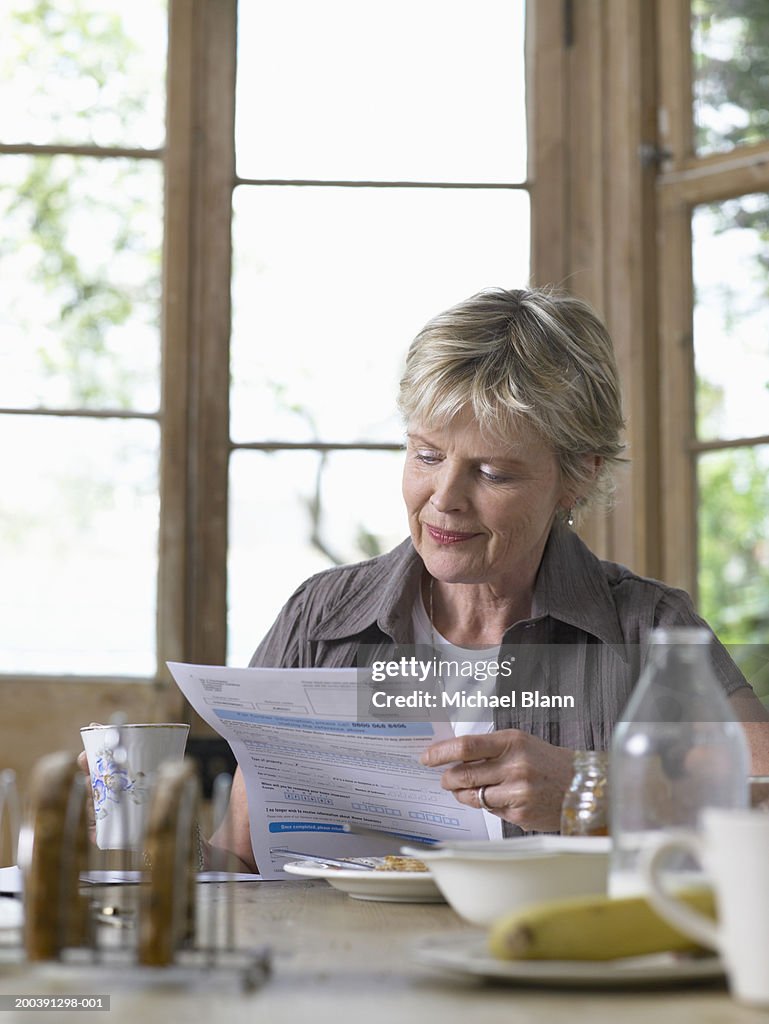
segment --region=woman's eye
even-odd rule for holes
[[[440,459],[439,455],[435,452],[422,450],[415,451],[415,458],[420,462],[430,465],[437,463]]]
[[[480,471],[482,477],[489,482],[498,483],[506,482],[509,478],[496,472],[489,468],[481,468]]]

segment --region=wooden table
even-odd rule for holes
[[[740,1024],[769,1020],[769,1014],[736,1004],[719,983],[658,990],[569,990],[496,985],[472,979],[454,978],[419,965],[409,951],[418,936],[469,929],[446,905],[400,904],[356,901],[318,881],[236,883],[228,889],[235,894],[238,944],[269,944],[273,951],[273,974],[255,993],[243,994],[234,983],[210,985],[197,979],[188,985],[137,987],[125,971],[121,976],[100,976],[99,969],[25,968],[11,975],[0,970],[0,994],[28,992],[35,994],[99,992],[111,994],[110,1013],[3,1012],[0,1024],[52,1024],[56,1019],[111,1024],[256,1024],[342,1024],[349,1021],[358,1024],[455,1024],[573,1024],[585,1021],[595,1024]],[[199,887],[203,905],[229,899],[226,885],[210,884]]]

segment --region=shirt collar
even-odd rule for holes
[[[556,520],[549,536],[535,583],[532,612],[532,619],[547,616],[578,628],[605,643],[624,649],[624,637],[614,601],[601,562],[574,532]],[[413,643],[411,612],[423,570],[423,563],[409,539],[388,553],[374,560],[359,586],[353,586],[313,630],[312,640],[335,640],[349,638],[365,631],[375,624],[396,643]]]
[[[614,600],[601,562],[572,530],[556,519],[548,539],[535,583],[532,612],[532,618],[545,615],[578,628],[607,644],[624,648],[624,637]]]
[[[391,551],[373,560],[357,586],[351,587],[343,599],[335,604],[333,610],[318,623],[313,632],[311,640],[337,640],[351,637],[365,631],[375,624],[396,643],[405,644],[414,642],[411,621],[412,605],[418,590],[424,566],[411,541],[407,539]]]

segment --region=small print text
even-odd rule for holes
[[[93,1010],[110,1011],[110,995],[72,995],[60,996],[19,994],[17,995],[0,995],[0,1010]]]
[[[408,694],[392,694],[382,690],[372,693],[372,706],[378,709],[394,708],[399,709],[440,709],[528,708],[537,707],[548,708],[575,708],[575,699],[572,695],[544,694],[537,690],[515,692],[500,695],[471,692],[437,693],[427,690],[416,690]]]

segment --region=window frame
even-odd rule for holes
[[[671,436],[682,436],[682,423],[674,420],[669,398],[675,347],[670,345],[671,290],[660,285],[669,268],[663,265],[662,214],[667,199],[660,189],[663,143],[658,130],[658,94],[674,53],[689,68],[688,40],[670,31],[672,8],[680,15],[683,2],[649,4],[643,0],[541,0],[527,6],[526,45],[529,140],[527,184],[531,197],[531,283],[560,285],[587,299],[603,315],[614,340],[625,397],[630,464],[619,473],[616,509],[608,515],[594,515],[580,531],[598,555],[628,564],[638,571],[693,587],[694,577],[678,571],[693,506],[684,476],[670,456]],[[171,635],[181,638],[187,661],[222,662],[226,655],[227,468],[230,450],[262,446],[260,442],[230,444],[226,429],[229,328],[229,291],[223,287],[216,301],[210,297],[192,320],[188,360],[202,369],[190,384],[186,435],[189,467],[186,479],[186,562],[177,536],[177,587],[184,570],[192,574],[184,593],[185,614]],[[234,102],[217,109],[216,88],[234,88],[237,0],[205,0],[192,11],[189,0],[171,0],[171,12],[197,26],[203,57],[219,68],[218,78],[198,100],[198,130],[207,141],[197,149],[191,223],[210,223],[201,245],[192,247],[190,279],[212,283],[205,267],[228,266],[231,192],[238,183],[234,165]],[[231,157],[225,169],[215,163],[225,144]],[[670,520],[687,509],[677,528]],[[169,321],[167,345],[175,346]],[[182,333],[185,314],[177,312]],[[187,142],[194,149],[192,129]]]
[[[697,460],[702,453],[769,443],[769,434],[733,439],[697,440],[695,418],[695,373],[693,344],[692,213],[696,206],[769,190],[769,142],[739,146],[728,152],[698,156],[694,148],[692,102],[690,3],[686,0],[658,4],[658,37],[661,56],[659,80],[660,169],[656,185],[658,200],[658,273],[660,308],[661,425],[665,439],[662,466],[664,572],[666,580],[689,591],[696,601],[698,586],[698,521]]]
[[[106,716],[122,705],[130,715],[177,717],[185,706],[164,664],[168,660],[223,664],[226,656],[228,493],[229,456],[234,449],[296,447],[260,441],[231,443],[229,436],[229,366],[232,191],[249,180],[236,176],[234,142],[237,35],[237,0],[168,0],[168,22],[166,139],[161,149],[147,150],[90,146],[0,146],[0,153],[75,153],[99,157],[118,156],[162,160],[164,167],[164,220],[161,315],[161,403],[156,418],[161,427],[157,642],[157,671],[154,677],[5,675],[0,680],[13,699],[33,686],[43,702],[50,699],[59,707],[71,704],[68,694],[77,694],[74,704],[92,707],[94,715]],[[322,450],[372,447],[329,443],[305,446]],[[475,183],[416,183],[446,187],[477,187]],[[373,182],[378,187],[401,187],[404,183]],[[509,185],[529,191],[528,182]]]
[[[23,787],[38,756],[62,748],[74,753],[78,748],[78,729],[90,721],[108,721],[117,713],[132,721],[185,720],[189,715],[180,691],[171,682],[166,659],[214,663],[223,659],[225,600],[226,529],[228,360],[229,328],[230,192],[234,175],[235,0],[168,0],[166,143],[158,150],[82,145],[0,145],[0,156],[19,153],[36,155],[65,153],[103,158],[119,156],[164,161],[164,188],[161,320],[161,395],[159,412],[148,417],[160,422],[158,571],[157,586],[157,668],[152,678],[4,673],[0,681],[4,709],[13,710],[13,728],[5,737],[5,766],[14,768]],[[78,410],[42,410],[43,415],[78,415]],[[212,266],[227,278],[225,286],[208,271]],[[84,411],[90,417],[110,416],[109,410]],[[135,418],[132,413],[116,412],[122,418]],[[31,410],[12,410],[14,414],[29,415]]]
[[[699,442],[695,436],[691,214],[694,206],[769,189],[769,142],[737,148],[728,152],[697,157],[693,147],[690,11],[689,0],[563,0],[540,0],[534,5],[532,43],[537,49],[530,113],[533,136],[531,150],[538,172],[534,185],[532,238],[534,279],[539,283],[559,283],[590,301],[606,321],[615,344],[625,400],[629,465],[618,473],[617,504],[610,516],[592,518],[581,531],[595,553],[686,590],[697,600],[697,458],[703,452],[768,443],[769,436]]]
[[[184,652],[166,657],[204,664],[224,664],[227,654],[227,577],[229,457],[236,450],[290,451],[299,448],[318,452],[360,450],[391,451],[399,445],[388,443],[285,442],[268,438],[234,442],[229,437],[229,375],[231,243],[232,198],[236,187],[360,187],[509,188],[531,192],[530,173],[523,183],[337,181],[256,179],[237,176],[235,164],[235,103],[237,36],[237,0],[169,0],[169,128],[167,140],[167,191],[164,330],[165,355],[163,479],[165,510],[161,546],[164,578],[159,648]],[[527,8],[527,36],[532,27],[531,8]],[[180,452],[188,452],[183,465]]]
[[[608,516],[593,516],[580,531],[599,556],[628,564],[637,571],[696,592],[696,516],[695,459],[702,446],[694,441],[690,211],[693,205],[769,187],[769,143],[698,159],[691,151],[688,3],[683,0],[540,0],[527,6],[527,87],[532,284],[557,284],[588,300],[605,319],[615,343],[625,395],[630,464],[619,473],[617,508]],[[234,142],[237,0],[169,0],[168,121],[163,157],[166,172],[162,318],[161,507],[158,595],[158,675],[150,680],[2,677],[3,692],[33,731],[44,707],[55,724],[36,741],[36,753],[56,746],[63,731],[81,725],[83,713],[104,719],[120,708],[132,717],[173,718],[185,714],[184,702],[165,669],[165,660],[220,664],[226,658],[229,454],[236,447],[229,440],[230,228],[235,172]]]
[[[363,189],[390,190],[408,189],[453,191],[474,190],[504,190],[524,192],[531,198],[532,189],[530,177],[531,159],[530,154],[525,180],[485,181],[431,180],[412,178],[405,180],[391,180],[376,178],[266,178],[238,175],[234,168],[233,153],[233,177],[229,200],[231,204],[235,189],[275,188],[352,190]],[[288,441],[268,436],[228,442],[229,454],[246,451],[280,453],[295,451],[313,452],[319,455],[336,452],[398,452],[403,450],[402,443],[395,441],[359,440],[344,442],[324,437],[318,440]],[[217,657],[206,659],[223,663],[227,655],[227,593],[220,594],[216,606],[211,604],[207,610],[213,617],[206,620],[212,631],[212,650],[218,651]],[[220,529],[218,535],[217,552],[227,552],[227,542]],[[531,5],[526,6],[526,24],[527,36],[532,22]],[[222,574],[222,566],[212,562],[210,570]],[[528,48],[525,56],[527,65],[532,52]],[[214,638],[213,634],[220,626],[223,632]],[[255,635],[253,642],[255,648],[261,637]],[[220,405],[223,409],[226,399],[222,393]],[[197,596],[192,594],[193,605],[197,607]],[[237,45],[236,30],[231,43]],[[285,590],[287,597],[291,587],[290,582]],[[200,615],[204,616],[206,609],[200,608]],[[298,585],[302,580],[295,580],[293,585]],[[224,203],[222,198],[222,213],[224,216]]]
[[[237,0],[169,0],[169,41],[163,323],[164,364],[162,405],[164,427],[161,462],[161,520],[158,641],[159,659],[221,664],[225,655],[228,461],[230,292],[231,244],[230,238],[231,196],[234,180],[234,122]],[[170,679],[164,666],[160,678]]]

